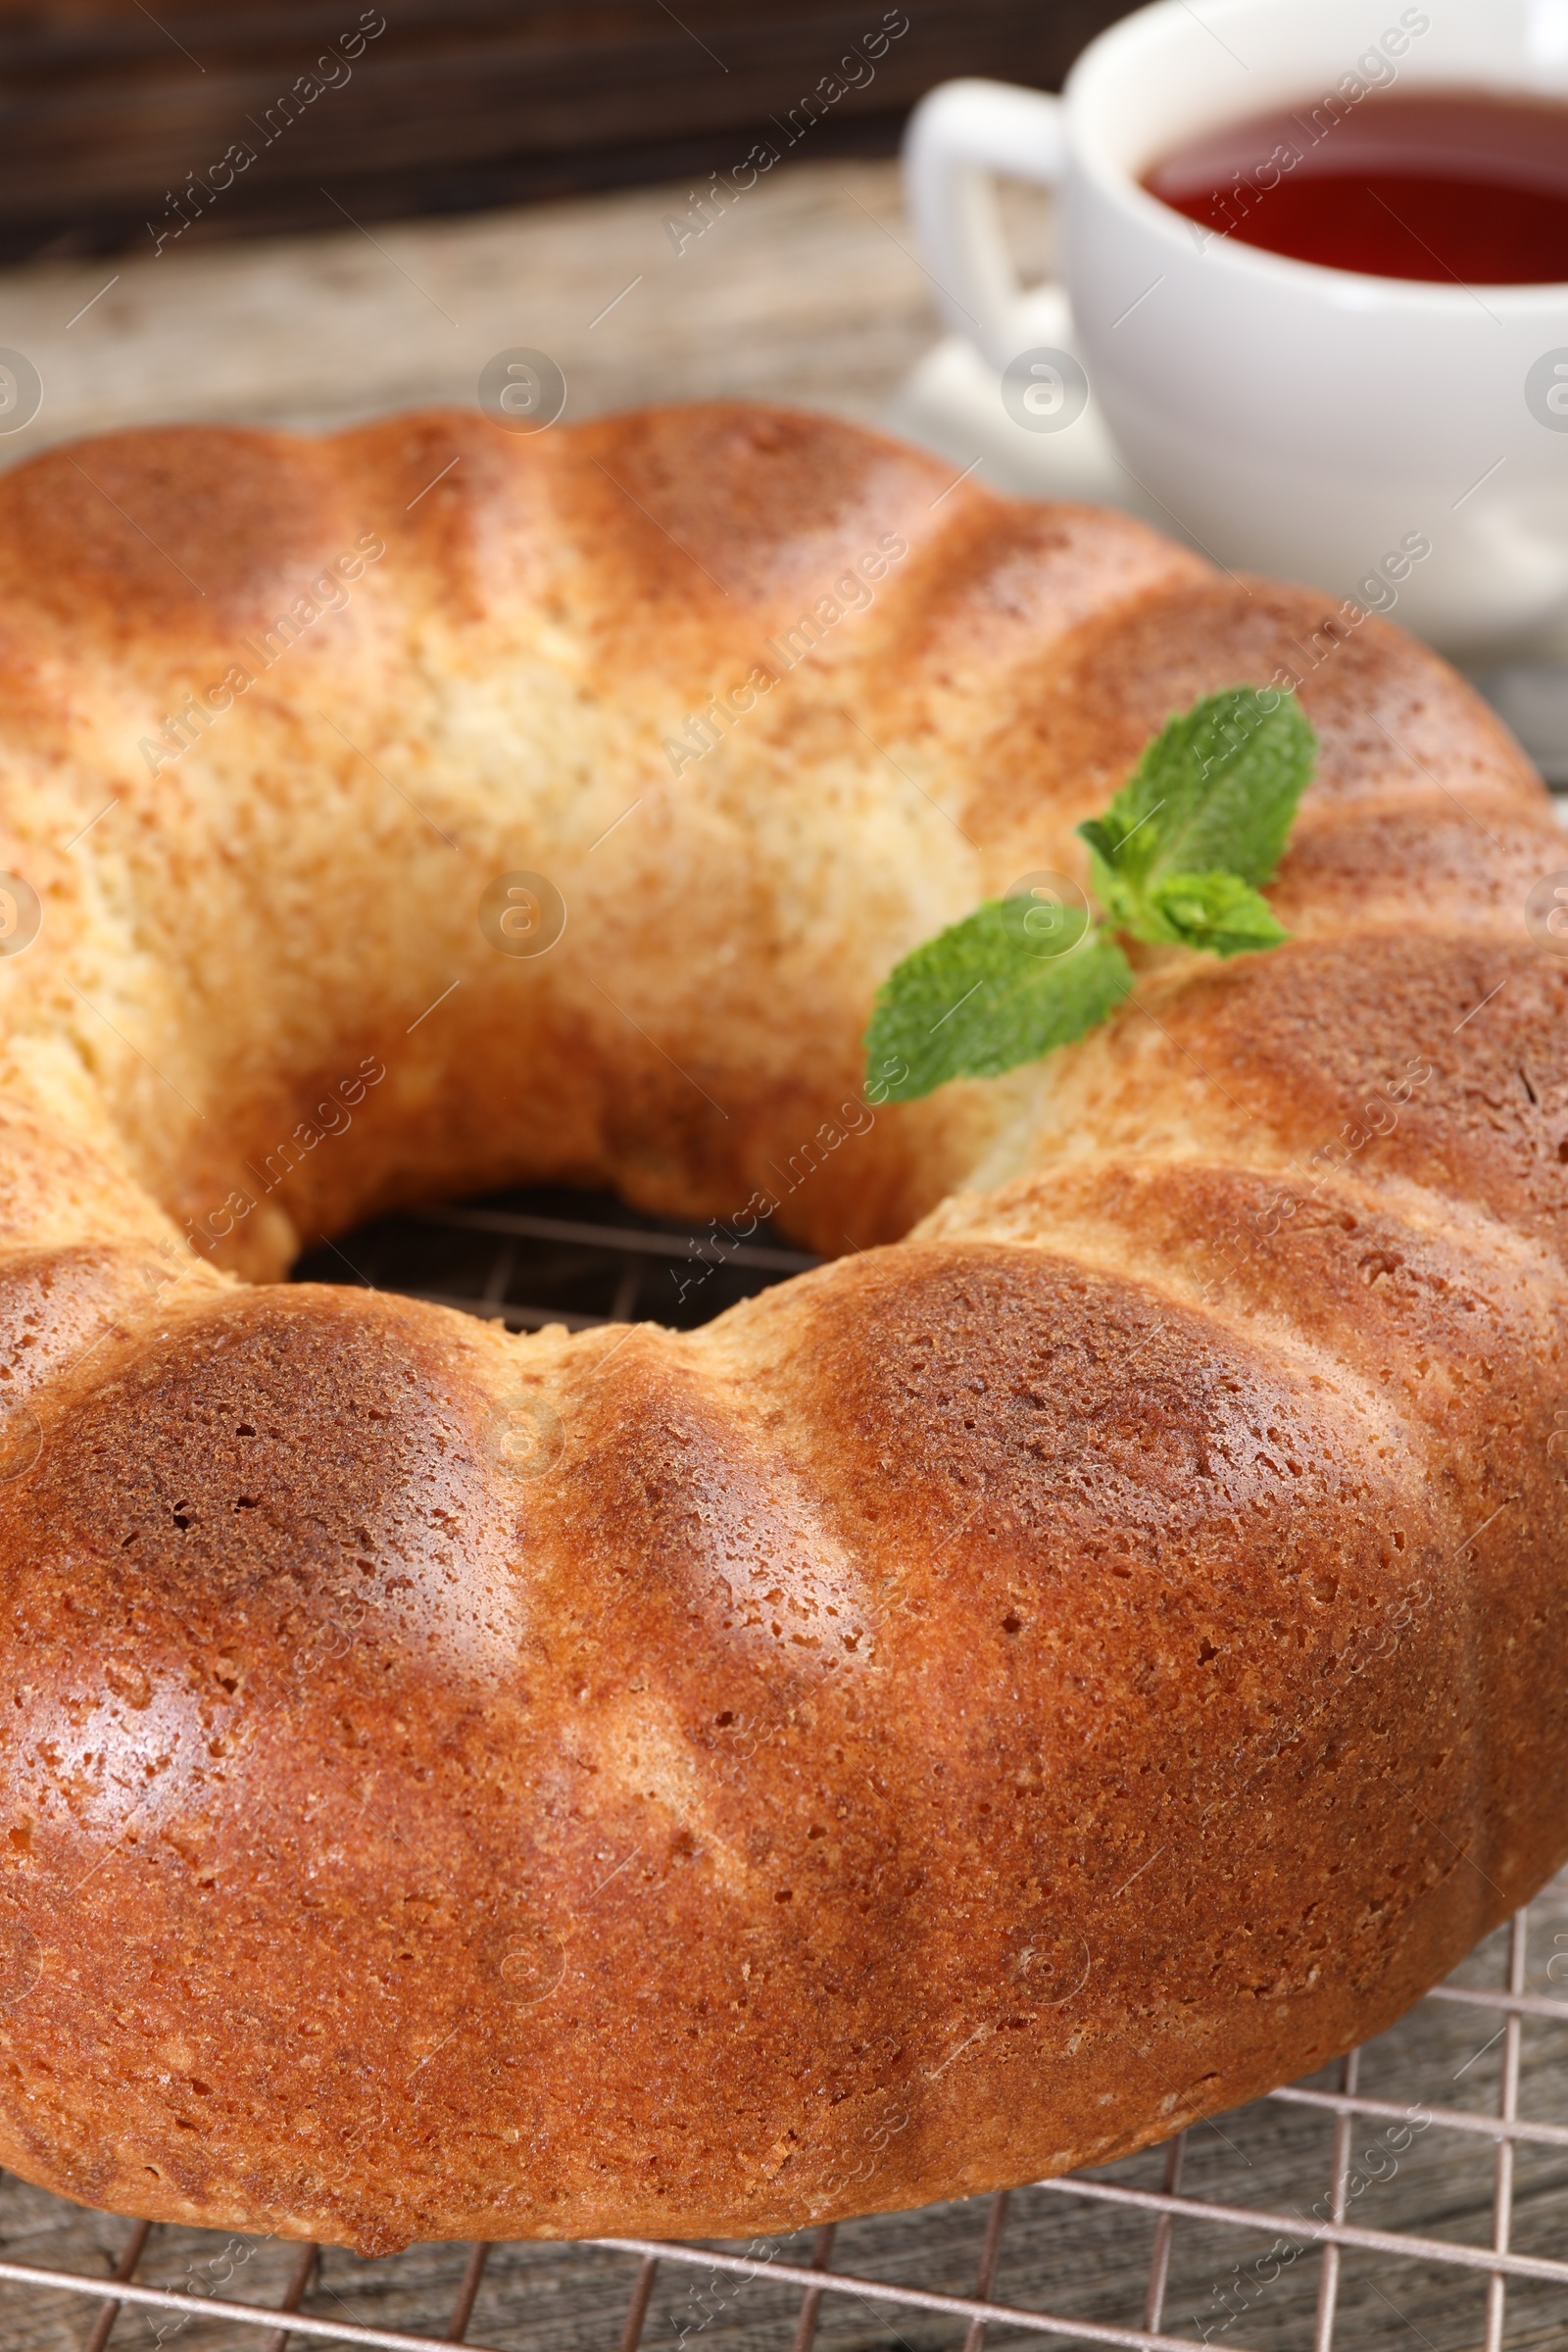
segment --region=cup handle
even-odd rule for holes
[[[939,310],[949,327],[973,341],[992,365],[1003,369],[1017,353],[1016,306],[1021,293],[1002,228],[993,178],[999,172],[1054,188],[1063,176],[1066,151],[1060,99],[1023,87],[981,78],[963,78],[936,86],[916,106],[906,133],[903,157],[906,200],[926,267],[935,284]]]

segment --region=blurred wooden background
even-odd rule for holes
[[[728,396],[775,399],[880,424],[901,382],[941,331],[902,201],[897,162],[852,159],[798,163],[772,172],[678,254],[664,222],[684,216],[688,182],[610,191],[461,216],[353,225],[335,214],[333,231],[214,242],[30,263],[0,270],[0,343],[23,352],[42,376],[43,406],[24,429],[0,434],[0,469],[53,443],[122,426],[193,420],[322,429],[431,402],[475,406],[478,372],[496,352],[520,345],[548,351],[567,376],[566,422],[645,403]],[[1004,208],[1026,276],[1050,272],[1052,213],[1043,193],[1009,188]]]
[[[868,0],[280,0],[221,7],[209,0],[0,0],[0,262],[146,249],[189,220],[183,242],[342,226],[334,202],[361,221],[436,215],[734,169],[760,139],[781,149],[793,111],[827,78],[855,82],[829,103],[796,150],[812,158],[891,155],[909,105],[930,85],[954,74],[980,74],[1054,87],[1084,41],[1126,9],[1122,0],[926,0],[906,10]],[[248,148],[254,158],[221,185],[225,157]]]

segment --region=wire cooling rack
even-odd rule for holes
[[[1568,1872],[1387,2034],[1331,2068],[1122,2163],[997,2195],[742,2245],[605,2241],[423,2247],[370,2262],[339,2250],[116,2220],[0,2178],[0,2345],[4,2352],[105,2352],[175,2344],[184,2352],[299,2352],[314,2344],[513,2352],[961,2352],[1030,2339],[1167,2352],[1201,2342],[1239,2352],[1557,2352],[1568,2348]],[[297,1276],[393,1289],[527,1329],[647,1318],[685,1329],[813,1262],[761,1228],[744,1244],[674,1230],[608,1199],[540,1190],[388,1217],[308,1254]]]

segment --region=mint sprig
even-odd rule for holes
[[[1097,924],[1083,908],[1043,907],[1027,895],[988,902],[917,948],[897,965],[879,992],[865,1044],[873,1070],[902,1061],[907,1074],[887,1091],[893,1100],[913,1100],[957,1076],[993,1076],[1079,1038],[1106,1017],[1133,986],[1133,971],[1112,931],[1152,944],[1184,946],[1225,956],[1271,948],[1289,938],[1257,887],[1271,877],[1284,850],[1298,800],[1314,770],[1318,741],[1291,692],[1240,686],[1205,698],[1171,719],[1150,744],[1103,814],[1077,827],[1090,849],[1091,881],[1106,919]]]

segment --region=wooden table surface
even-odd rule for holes
[[[876,422],[896,385],[938,333],[926,276],[914,257],[893,162],[823,162],[780,168],[699,233],[687,183],[466,217],[361,228],[345,219],[341,232],[44,266],[0,272],[0,342],[24,353],[43,378],[44,402],[35,422],[0,441],[1,465],[55,441],[121,425],[207,418],[319,429],[428,402],[473,402],[479,369],[497,350],[522,345],[546,351],[566,373],[568,420],[631,405],[723,395],[782,399]],[[1043,266],[1045,207],[1019,197],[1013,209],[1026,261]]]

